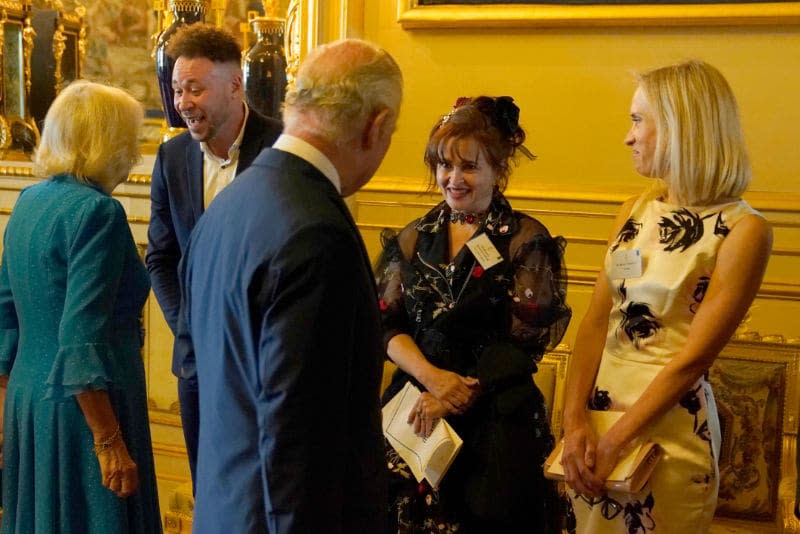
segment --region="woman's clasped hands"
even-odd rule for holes
[[[415,433],[424,437],[428,437],[434,428],[439,419],[451,414],[459,415],[464,413],[470,408],[477,398],[480,392],[480,384],[476,378],[462,376],[454,372],[437,369],[424,384],[428,391],[422,393],[408,416],[408,423],[414,425]]]
[[[576,493],[594,498],[600,497],[605,493],[604,486],[606,480],[618,462],[622,448],[620,444],[616,443],[613,432],[609,432],[598,439],[588,423],[584,422],[565,432],[564,442],[561,462],[565,476],[565,481]]]

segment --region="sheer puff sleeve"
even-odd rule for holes
[[[411,332],[404,299],[403,272],[410,268],[409,260],[416,242],[417,232],[412,223],[398,233],[390,229],[384,229],[381,235],[382,251],[375,264],[376,283],[384,335],[384,348],[395,335]]]
[[[571,310],[566,302],[567,281],[564,260],[564,250],[567,242],[561,237],[551,237],[545,228],[535,220],[525,217],[521,222],[520,231],[512,243],[511,249],[514,280],[512,291],[512,313],[511,336],[515,343],[538,359],[544,352],[554,349],[562,338],[571,319]]]

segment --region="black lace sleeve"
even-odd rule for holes
[[[399,234],[390,229],[384,229],[381,236],[382,251],[377,260],[374,268],[380,309],[384,335],[384,347],[391,338],[401,333],[410,333],[409,322],[404,300],[404,291],[402,275],[404,268],[408,268],[408,254],[404,254],[401,240],[406,241],[408,227]]]
[[[562,338],[571,319],[571,310],[566,302],[567,279],[563,257],[566,241],[561,237],[550,237],[546,230],[524,241],[513,254],[514,280],[511,336],[516,343],[533,354],[538,359],[544,352],[554,349]]]

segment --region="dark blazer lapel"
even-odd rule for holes
[[[186,152],[186,177],[195,221],[197,221],[204,211],[204,175],[203,154],[198,142],[191,141]]]
[[[362,259],[367,273],[372,273],[372,267],[367,250],[357,226],[348,207],[342,198],[335,189],[334,186],[331,196],[334,203],[336,204],[343,216],[348,222],[360,246]],[[370,285],[375,293],[375,294],[377,300],[377,290],[375,286],[374,279],[370,278]]]
[[[239,161],[237,165],[236,173],[237,177],[244,170],[249,167],[262,150],[271,146],[273,142],[269,139],[268,124],[251,109],[248,115],[243,136],[243,142],[238,157]]]

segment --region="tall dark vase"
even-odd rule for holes
[[[247,52],[244,59],[243,72],[246,99],[249,106],[263,115],[280,119],[280,110],[286,87],[286,61],[283,45],[284,23],[282,19],[263,17],[256,17],[251,20],[252,28],[257,37],[256,41]]]
[[[156,48],[156,72],[164,111],[167,123],[170,128],[186,128],[185,123],[174,107],[174,91],[172,87],[172,73],[175,60],[167,55],[166,50],[169,41],[179,27],[184,25],[204,21],[206,6],[204,0],[169,0],[169,7],[173,15],[173,22],[158,37]]]

